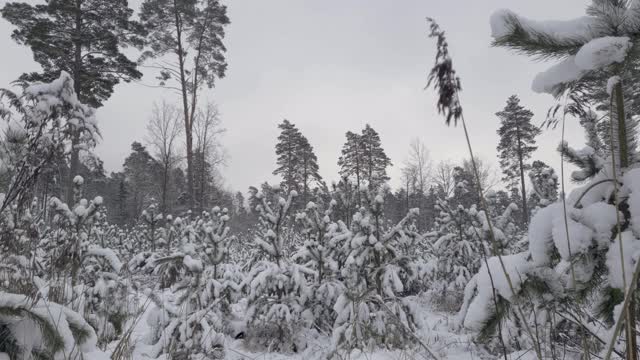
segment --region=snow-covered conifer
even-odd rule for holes
[[[162,328],[154,339],[153,355],[168,354],[175,356],[188,356],[195,359],[217,359],[224,356],[224,336],[234,333],[231,323],[236,321],[231,312],[231,305],[239,300],[244,276],[236,266],[228,263],[229,233],[227,209],[216,207],[210,213],[206,212],[200,217],[187,221],[178,218],[174,223],[185,238],[179,239],[179,251],[153,261],[163,273],[170,279],[172,298],[167,304],[162,299],[163,290],[159,289],[151,298],[163,315],[164,321],[160,321],[156,312],[148,319],[155,327]]]
[[[294,255],[293,259],[302,263],[306,267],[314,271],[314,281],[309,285],[313,289],[311,298],[308,306],[312,311],[315,324],[318,328],[328,331],[332,329],[335,318],[333,306],[337,298],[345,289],[339,278],[339,263],[336,258],[340,250],[336,245],[337,241],[332,241],[336,235],[336,228],[341,225],[332,222],[331,217],[337,204],[336,200],[331,200],[323,212],[319,205],[313,202],[307,203],[305,212],[300,212],[296,215],[296,219],[302,227],[301,231],[306,240]]]
[[[310,326],[313,320],[311,313],[306,307],[311,293],[307,278],[315,273],[312,270],[292,262],[286,252],[282,228],[288,220],[289,211],[293,200],[298,194],[293,190],[286,198],[281,196],[279,189],[273,189],[273,199],[267,199],[261,192],[255,195],[261,202],[256,208],[260,217],[260,226],[254,240],[259,252],[264,255],[264,259],[254,264],[247,276],[248,296],[247,327],[247,341],[254,346],[289,352],[307,347],[301,331]]]
[[[528,206],[530,207],[532,216],[538,210],[555,202],[558,198],[558,177],[553,168],[541,161],[536,160],[532,164],[529,174],[530,181],[533,189],[529,196]]]
[[[372,346],[401,347],[411,341],[411,334],[417,326],[411,298],[407,296],[407,288],[414,273],[410,258],[402,255],[401,243],[407,241],[405,231],[408,225],[418,214],[418,210],[412,210],[401,222],[385,231],[382,211],[384,201],[381,195],[369,195],[369,208],[363,207],[354,215],[349,236],[344,242],[348,248],[347,259],[341,270],[345,291],[338,298],[334,306],[337,316],[332,336],[335,351],[368,348]]]

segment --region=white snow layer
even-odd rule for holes
[[[573,220],[569,213],[566,216],[566,224],[562,205],[556,207],[557,210],[552,218],[553,229],[552,231],[554,243],[562,258],[567,261],[571,261],[572,257],[578,254],[586,252],[592,243],[593,235],[593,231],[588,227],[583,224]],[[566,211],[570,211],[569,207]]]
[[[609,78],[607,84],[607,92],[609,96],[611,96],[613,92],[613,88],[621,81],[620,76],[618,76],[617,75]]]
[[[119,272],[122,268],[122,264],[117,255],[112,249],[106,248],[102,248],[96,245],[91,245],[87,251],[87,255],[90,256],[102,257],[107,261],[115,272]]]
[[[548,225],[551,224],[555,210],[555,209],[562,204],[557,203],[541,209],[533,216],[530,223],[528,232],[529,246],[529,250],[532,258],[532,262],[536,265],[545,265],[549,263],[549,253],[552,242],[553,244],[552,227]]]
[[[606,256],[606,264],[609,270],[609,280],[612,287],[622,289],[625,282],[622,280],[626,280],[626,289],[629,285],[634,271],[635,263],[638,259],[638,255],[640,255],[640,241],[637,240],[630,231],[626,231],[621,234],[622,244],[623,260],[621,262],[620,237],[616,236],[614,243],[612,243]],[[623,276],[623,266],[624,268],[624,279]]]
[[[587,41],[592,39],[595,35],[595,27],[597,20],[593,17],[585,16],[569,20],[541,21],[532,20],[518,15],[512,11],[507,9],[502,9],[494,12],[490,19],[492,37],[497,39],[508,35],[513,29],[513,23],[517,21],[521,24],[524,29],[534,33],[553,37],[557,39],[583,39]]]
[[[509,35],[518,23],[533,38],[544,36],[560,41],[585,42],[577,54],[569,57],[545,71],[538,74],[533,81],[532,90],[538,93],[548,93],[553,94],[559,85],[580,79],[586,71],[599,69],[615,63],[623,62],[632,44],[628,37],[598,37],[599,31],[598,18],[587,16],[565,21],[535,21],[520,16],[510,10],[503,9],[493,13],[490,19],[491,29],[491,34],[494,39],[499,39]]]
[[[556,87],[562,84],[580,79],[586,71],[577,66],[575,60],[575,56],[571,56],[557,64],[552,66],[545,71],[538,73],[534,79],[532,85],[532,90],[538,93],[547,93],[554,94]]]
[[[624,61],[626,55],[632,44],[628,37],[601,37],[592,40],[587,43],[580,49],[576,55],[568,57],[559,63],[552,66],[548,69],[536,75],[533,81],[532,90],[538,93],[546,93],[555,94],[557,87],[562,84],[578,80],[588,71],[597,70],[615,63],[620,63]],[[607,86],[608,91],[613,87],[614,83],[610,80]]]
[[[526,280],[528,271],[531,269],[532,265],[527,259],[528,253],[525,252],[501,257],[513,289],[510,286],[498,257],[492,257],[487,260],[489,271],[485,263],[482,265],[476,277],[476,281],[478,294],[469,306],[464,322],[464,326],[469,329],[478,329],[482,327],[488,317],[492,315],[493,299],[493,289],[495,288],[496,293],[502,297],[508,300],[512,298],[514,294],[519,292],[521,288],[521,284]]]
[[[609,246],[611,231],[617,222],[616,211],[614,206],[601,202],[597,202],[590,204],[583,209],[576,209],[571,206],[571,202],[567,200],[567,219],[565,227],[563,203],[558,202],[539,210],[534,216],[531,221],[528,234],[530,252],[533,264],[537,266],[549,264],[550,259],[551,247],[555,246],[562,258],[567,261],[578,254],[586,252],[595,243],[600,249],[605,249]],[[567,229],[569,234],[569,242],[567,238]]]
[[[576,55],[575,60],[577,66],[582,69],[587,70],[596,70],[610,65],[614,63],[622,63],[624,60],[629,49],[633,45],[628,37],[601,37],[592,40],[582,46]]]

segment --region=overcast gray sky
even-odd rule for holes
[[[228,14],[231,20],[225,41],[229,66],[227,74],[207,96],[219,105],[226,133],[222,139],[230,158],[223,172],[228,187],[245,192],[248,186],[274,179],[270,174],[275,167],[275,141],[278,134],[277,124],[285,118],[296,124],[315,148],[322,175],[329,181],[337,179],[337,160],[347,131],[359,131],[368,123],[380,133],[384,148],[394,164],[390,174],[395,185],[411,139],[417,137],[425,143],[434,160],[460,160],[468,154],[461,128],[447,128],[435,109],[435,98],[432,90],[424,90],[426,75],[433,62],[435,42],[427,37],[426,16],[434,17],[446,31],[455,66],[463,85],[462,101],[475,149],[481,156],[497,165],[496,152],[498,121],[494,114],[503,108],[508,97],[513,94],[519,95],[523,104],[535,113],[534,122],[542,122],[553,99],[548,95],[535,94],[530,89],[533,75],[549,66],[490,46],[489,17],[494,10],[508,8],[533,19],[565,19],[583,15],[587,0],[464,0],[454,1],[432,0],[228,0]],[[97,113],[103,139],[97,150],[108,171],[119,170],[132,142],[145,139],[145,128],[153,101],[163,99],[178,102],[173,93],[133,83],[118,85],[113,96]],[[23,72],[39,69],[28,48],[15,44],[10,38],[11,25],[0,19],[0,47],[1,51],[0,86],[5,87]],[[544,131],[539,141],[540,148],[534,158],[541,159],[558,169],[560,161],[555,149],[560,139],[560,131]],[[574,120],[568,127],[568,140],[577,139],[581,147],[582,133]],[[142,80],[146,83],[155,83],[151,74]]]

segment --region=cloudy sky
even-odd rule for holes
[[[425,17],[434,17],[446,31],[455,65],[463,84],[462,101],[476,151],[485,159],[497,165],[496,152],[498,122],[494,114],[503,108],[508,97],[516,93],[525,105],[535,113],[534,122],[540,124],[553,100],[549,95],[534,94],[530,89],[533,75],[549,66],[490,46],[489,16],[497,9],[508,8],[533,19],[566,19],[583,15],[587,0],[462,0],[454,1],[432,0],[228,0],[228,13],[231,20],[226,37],[228,74],[207,97],[219,105],[226,133],[222,140],[229,156],[228,165],[222,170],[228,188],[245,191],[247,187],[274,178],[270,175],[275,167],[275,141],[278,134],[277,124],[285,118],[296,124],[314,147],[320,162],[321,174],[329,181],[337,178],[337,160],[347,131],[359,131],[368,123],[380,133],[384,147],[395,166],[389,171],[392,178],[397,178],[412,139],[418,137],[426,144],[434,160],[459,160],[467,155],[462,128],[447,128],[435,109],[435,98],[432,90],[424,90],[426,75],[433,62],[434,42],[428,38]],[[153,102],[158,100],[179,101],[173,93],[133,83],[118,85],[114,95],[98,113],[103,139],[97,150],[108,171],[119,170],[132,142],[144,140],[146,123]],[[10,38],[11,25],[0,19],[0,86],[5,87],[23,72],[38,69],[28,49],[14,43]],[[559,157],[554,150],[560,139],[560,130],[544,131],[539,141],[540,148],[534,156],[559,169]],[[568,126],[568,139],[581,141],[582,134],[574,120]],[[149,74],[141,82],[153,85],[153,75]],[[133,8],[140,3],[131,1]]]

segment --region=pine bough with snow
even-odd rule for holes
[[[571,21],[532,21],[509,11],[498,11],[491,19],[494,43],[537,58],[560,59],[559,63],[535,77],[532,90],[567,98],[569,105],[563,111],[579,116],[587,134],[587,145],[581,149],[575,149],[563,142],[559,148],[563,158],[579,167],[570,177],[581,184],[558,202],[542,203],[532,220],[528,232],[528,248],[519,254],[489,257],[465,289],[465,302],[459,315],[465,327],[477,332],[479,339],[490,344],[495,353],[515,351],[534,351],[538,357],[554,357],[561,351],[577,358],[587,351],[603,357],[611,350],[615,356],[625,357],[636,345],[635,333],[622,324],[633,318],[626,315],[637,311],[632,302],[627,311],[622,311],[623,300],[634,284],[640,247],[640,228],[638,224],[640,172],[638,167],[635,108],[625,105],[625,88],[633,81],[631,73],[638,59],[635,51],[640,20],[638,2],[594,0],[587,10],[586,16]],[[535,192],[542,198],[551,193],[538,187]]]

